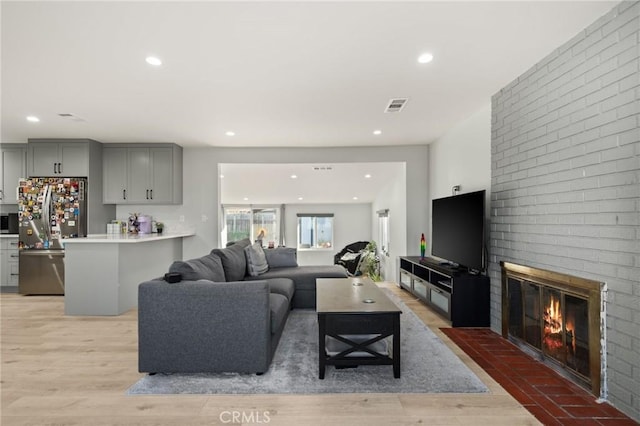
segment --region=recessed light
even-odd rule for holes
[[[355,196],[354,195],[353,200],[358,200],[358,198],[359,197]]]
[[[298,200],[301,200],[299,201],[303,200],[303,197],[298,197]]]
[[[433,59],[433,55],[430,53],[427,52],[422,54],[418,57],[418,62],[422,64],[425,64],[431,62]]]
[[[297,179],[298,177],[297,175],[293,174],[289,177],[292,179]]]
[[[374,130],[373,133],[375,135],[381,135],[382,133],[382,131],[380,130]]]
[[[38,117],[34,116],[27,116],[26,119],[27,121],[32,122],[38,122],[41,120]]]
[[[145,59],[147,63],[154,66],[158,66],[162,65],[162,61],[158,58],[156,57],[150,56]]]
[[[250,199],[248,197],[244,197],[243,199],[244,201],[248,201]]]
[[[225,176],[222,174],[220,174],[220,178],[223,179]]]
[[[235,132],[231,131],[227,131],[225,134],[225,135],[230,136],[235,136]]]
[[[372,175],[370,174],[365,174],[364,177],[368,179],[372,177]]]

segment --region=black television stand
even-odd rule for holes
[[[463,268],[455,267],[449,264],[443,265],[437,260],[430,258],[421,259],[417,256],[400,257],[399,282],[401,287],[411,293],[433,310],[441,315],[451,322],[453,327],[490,327],[490,288],[489,277],[478,273],[472,273]]]

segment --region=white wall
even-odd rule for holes
[[[406,228],[400,231],[405,235],[404,247],[397,247],[399,254],[419,254],[419,235],[427,229],[428,225],[427,207],[429,203],[428,192],[428,147],[424,145],[412,146],[339,148],[187,148],[183,150],[184,171],[184,182],[183,205],[173,206],[117,206],[117,218],[126,218],[129,212],[145,212],[166,223],[168,231],[182,227],[188,227],[195,230],[196,236],[185,239],[183,252],[185,259],[200,256],[218,246],[219,194],[218,163],[288,163],[395,162],[406,162],[406,208],[405,212]],[[179,222],[180,216],[184,216],[184,222]]]
[[[490,233],[488,228],[491,182],[491,104],[489,100],[483,107],[466,120],[458,124],[443,136],[429,146],[429,174],[428,178],[430,199],[451,196],[453,185],[460,185],[460,193],[466,193],[481,190],[487,190],[485,204],[487,209],[485,216],[487,221],[486,228],[486,234]],[[429,201],[429,228],[427,240],[427,253],[430,253],[431,229],[431,214]]]
[[[333,249],[298,250],[298,265],[321,265],[334,264],[334,255],[347,245],[357,241],[368,241],[371,237],[371,221],[370,216],[371,204],[367,203],[358,204],[305,204],[285,205],[285,221],[286,243],[287,247],[296,247],[297,241],[297,213],[334,213],[334,245]]]

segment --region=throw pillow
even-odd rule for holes
[[[234,281],[242,281],[246,274],[247,266],[244,248],[250,245],[251,243],[249,239],[245,239],[223,249],[213,249],[210,253],[217,255],[221,260],[227,282]]]
[[[220,258],[213,254],[209,254],[209,255],[198,258],[185,261],[175,261],[170,265],[169,272],[182,274],[182,280],[190,280],[195,281],[204,279],[216,282],[225,282],[225,275],[222,262]]]
[[[296,248],[282,247],[272,249],[268,249],[264,252],[269,268],[292,267],[297,267],[297,252]]]
[[[267,272],[269,266],[267,263],[264,251],[260,243],[258,241],[252,245],[248,246],[244,248],[247,264],[247,273],[251,276],[257,276]]]

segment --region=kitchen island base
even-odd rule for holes
[[[137,306],[138,283],[157,277],[161,277],[167,272],[167,268],[173,261],[182,259],[183,238],[193,234],[150,236],[143,238],[121,237],[123,238],[91,237],[68,240],[65,244],[65,315],[97,315],[102,316],[119,315]]]

